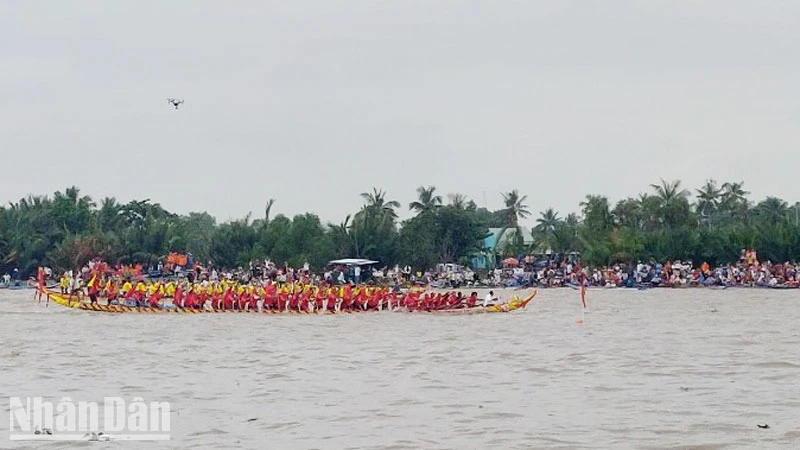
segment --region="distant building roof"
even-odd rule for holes
[[[497,245],[497,238],[504,229],[505,228],[489,228],[489,234],[484,241],[484,247],[490,250],[494,249]],[[525,228],[520,228],[524,243],[528,245],[534,242],[534,240],[530,230]],[[501,238],[505,241],[512,238],[518,230],[513,228],[508,228]]]

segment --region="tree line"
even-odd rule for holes
[[[289,217],[280,214],[270,218],[275,201],[268,200],[262,217],[249,216],[220,224],[205,211],[178,215],[147,199],[121,203],[106,197],[98,203],[74,186],[49,196],[29,196],[0,209],[0,271],[5,272],[18,268],[25,274],[32,274],[40,264],[63,269],[79,267],[95,256],[124,263],[153,263],[169,252],[192,253],[197,261],[211,261],[222,267],[246,266],[252,260],[268,258],[297,267],[306,262],[319,269],[330,260],[342,257],[359,257],[377,260],[385,264],[409,264],[421,270],[442,262],[468,263],[474,255],[484,253],[492,264],[504,257],[532,254],[580,252],[585,263],[601,265],[650,259],[707,261],[714,264],[736,261],[742,248],[757,248],[762,259],[781,261],[800,259],[800,227],[797,202],[791,206],[785,201],[772,196],[753,204],[742,182],[718,183],[711,179],[694,192],[681,188],[681,181],[662,181],[649,187],[649,192],[611,203],[605,195],[589,195],[579,204],[580,212],[561,216],[552,207],[540,212],[532,229],[523,230],[522,221],[532,216],[525,196],[515,190],[502,194],[504,208],[491,211],[460,194],[441,196],[433,185],[417,188],[417,200],[405,206],[389,198],[385,191],[375,188],[362,194],[363,206],[338,224],[324,223],[312,212]],[[498,245],[488,253],[483,244],[490,228],[499,228]],[[400,222],[397,212],[406,206],[415,216]],[[529,231],[532,241],[523,237]]]

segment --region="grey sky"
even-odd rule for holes
[[[150,198],[179,213],[204,209],[223,220],[261,213],[266,198],[276,197],[275,213],[317,212],[325,221],[338,222],[362,204],[358,194],[376,185],[406,206],[420,184],[435,184],[441,193],[460,192],[493,209],[501,206],[500,192],[516,188],[526,195],[533,212],[552,206],[563,213],[574,211],[587,193],[605,194],[612,200],[642,191],[660,178],[679,178],[692,190],[708,178],[744,182],[755,200],[769,194],[800,201],[800,185],[794,182],[800,161],[799,1],[452,1],[421,0],[373,1],[134,1],[0,1],[0,166],[10,165],[0,180],[0,201],[15,200],[29,193],[43,194],[75,184],[93,197]],[[186,104],[177,112],[165,102],[171,96],[184,97]]]

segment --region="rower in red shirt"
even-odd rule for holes
[[[118,295],[117,290],[117,283],[111,280],[108,284],[106,292],[107,301],[109,305],[110,305],[112,301],[116,300]]]
[[[296,293],[294,293],[290,295],[289,300],[289,310],[294,311],[298,310],[299,306],[299,295]]]
[[[279,311],[283,311],[286,310],[288,303],[288,294],[282,292],[278,294],[277,302],[277,306]]]
[[[268,289],[265,295],[264,304],[264,308],[267,310],[271,310],[275,308],[277,304],[277,297],[274,291],[274,290],[270,293]]]
[[[159,304],[160,297],[160,293],[158,289],[157,288],[149,298],[148,301],[148,305],[152,308],[158,308]]]
[[[255,289],[249,294],[250,298],[248,305],[248,309],[251,310],[257,310],[258,308],[258,300],[259,298],[257,293]]]
[[[336,309],[337,296],[332,288],[328,293],[327,298],[327,306],[326,304],[327,309],[332,311]]]
[[[326,301],[325,294],[321,288],[316,291],[314,298],[315,300],[314,308],[317,309],[323,309],[323,305]]]
[[[222,304],[222,308],[225,310],[229,310],[233,309],[234,299],[234,295],[232,291],[231,287],[227,288],[223,296]]]
[[[364,290],[362,289],[358,294],[356,297],[355,301],[355,305],[356,309],[365,309],[364,305],[367,299]]]
[[[379,295],[381,295],[377,292],[373,292],[367,301],[368,309],[372,310],[377,309],[379,301]]]
[[[183,295],[182,284],[179,283],[176,287],[175,292],[173,296],[173,304],[177,307],[182,307]]]
[[[410,311],[415,311],[418,307],[419,303],[418,300],[415,295],[409,294],[407,294],[403,303],[406,308]]]
[[[306,312],[309,310],[310,298],[310,292],[305,292],[300,295],[300,299],[299,299],[297,308],[299,312]]]
[[[221,309],[222,303],[222,299],[220,293],[215,290],[214,291],[211,296],[211,305],[212,309],[217,310]]]
[[[197,295],[192,287],[190,287],[184,300],[183,304],[184,308],[194,308],[197,302]]]

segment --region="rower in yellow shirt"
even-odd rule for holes
[[[123,285],[121,291],[121,292],[123,295],[124,296],[128,294],[133,288],[133,286],[129,280],[126,280]]]
[[[69,280],[66,275],[66,273],[63,273],[60,279],[60,287],[62,295],[66,295],[69,284]]]

